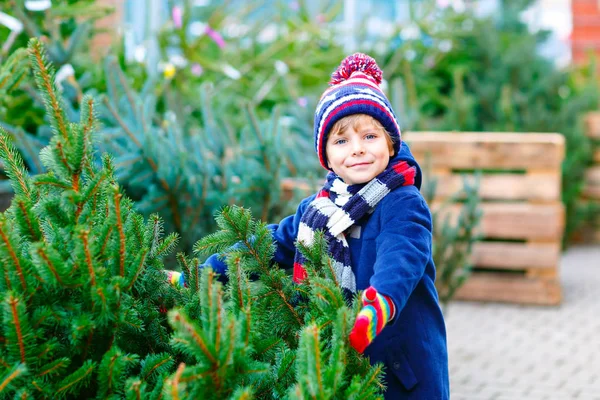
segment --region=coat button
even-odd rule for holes
[[[393,364],[393,368],[397,370],[400,369],[400,363],[398,362],[394,362]]]

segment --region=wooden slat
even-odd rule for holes
[[[599,200],[600,200],[600,185],[594,185],[594,186],[586,184],[583,189],[583,196],[588,199]]]
[[[553,305],[558,305],[561,300],[561,290],[559,282],[554,279],[529,278],[521,276],[510,276],[506,274],[496,273],[489,273],[475,272],[465,283],[462,287],[458,289],[455,298],[460,300],[481,301],[493,301],[526,304]]]
[[[478,242],[474,244],[472,261],[475,267],[482,268],[482,267],[504,269],[518,270],[541,269],[556,269],[559,264],[561,247],[559,243],[524,243]]]
[[[426,154],[430,154],[431,168],[468,169],[543,169],[558,170],[564,158],[564,145],[565,141],[563,135],[552,133],[544,134],[526,133],[500,133],[478,132],[467,133],[459,132],[409,132],[403,136],[410,147],[415,157],[422,167],[427,168]]]
[[[585,177],[585,184],[583,190],[583,196],[589,199],[593,199],[600,200],[600,165],[589,168],[586,170]]]
[[[600,139],[600,112],[593,112],[587,114],[585,118],[586,132],[587,136],[591,138]]]
[[[585,179],[587,183],[596,185],[600,185],[600,165],[598,166],[594,166],[587,169],[585,173]]]
[[[544,201],[555,201],[560,199],[561,193],[561,175],[559,171],[553,172],[529,174],[482,174],[479,183],[479,194],[483,200],[521,200]],[[475,182],[474,174],[450,174],[446,176],[436,176],[436,199],[442,199],[458,195],[464,198],[464,193],[461,194],[465,179],[469,182]],[[428,184],[425,180],[423,183],[424,187]]]
[[[503,239],[515,239],[545,241],[560,241],[562,236],[564,224],[564,208],[561,203],[549,204],[505,203],[491,203],[481,202],[482,218],[478,230],[484,238]],[[459,214],[462,207],[460,204],[452,204],[444,207],[440,212],[442,219],[449,215],[451,221],[455,221]],[[440,209],[440,203],[434,203],[431,207],[434,211]]]
[[[299,192],[301,196],[306,197],[311,195],[317,192],[322,187],[322,183],[319,185],[317,182],[302,178],[285,178],[281,180],[280,185],[282,200],[285,201],[291,201],[294,197],[294,192]]]

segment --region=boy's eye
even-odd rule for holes
[[[346,139],[339,139],[335,141],[334,144],[344,144],[346,141]]]
[[[374,134],[368,134],[364,137],[367,139],[372,139],[376,138],[376,135]]]

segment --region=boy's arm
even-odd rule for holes
[[[271,231],[276,245],[276,249],[273,260],[279,264],[284,268],[292,268],[295,254],[295,243],[300,221],[305,210],[315,196],[313,195],[301,201],[295,214],[285,218],[278,224],[271,224],[267,226]],[[200,267],[210,267],[219,274],[219,280],[226,284],[227,278],[226,272],[227,268],[226,262],[220,254],[212,254]],[[170,283],[177,284],[181,286],[185,285],[183,274],[173,271],[166,271]]]
[[[387,204],[381,215],[383,221],[380,232],[376,239],[376,258],[373,275],[370,280],[370,287],[365,290],[362,297],[363,307],[357,317],[349,338],[351,345],[361,354],[365,349],[395,316],[401,312],[411,294],[421,279],[431,256],[432,229],[430,212],[424,200],[418,192],[408,192],[399,194],[392,204]]]
[[[370,283],[378,292],[391,298],[397,315],[401,312],[410,296],[423,276],[427,265],[431,257],[432,237],[432,230],[431,213],[423,197],[417,192],[411,190],[401,194],[395,198],[393,203],[386,206],[381,216],[382,220],[381,231],[376,240],[376,261],[374,267],[374,275],[370,278]]]
[[[291,215],[285,218],[278,224],[271,224],[267,226],[272,232],[273,238],[276,244],[276,249],[273,260],[284,268],[292,268],[296,249],[295,244],[297,237],[300,221],[306,209],[315,197],[315,194],[301,201],[294,215]]]

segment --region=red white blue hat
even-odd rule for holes
[[[372,57],[362,53],[356,53],[345,58],[333,74],[329,83],[330,87],[322,95],[315,112],[314,128],[315,138],[315,149],[318,154],[321,165],[327,169],[326,149],[327,137],[334,124],[342,118],[354,114],[367,114],[379,121],[391,136],[395,153],[398,153],[401,143],[401,131],[395,115],[388,100],[380,87],[382,80],[382,72]]]

